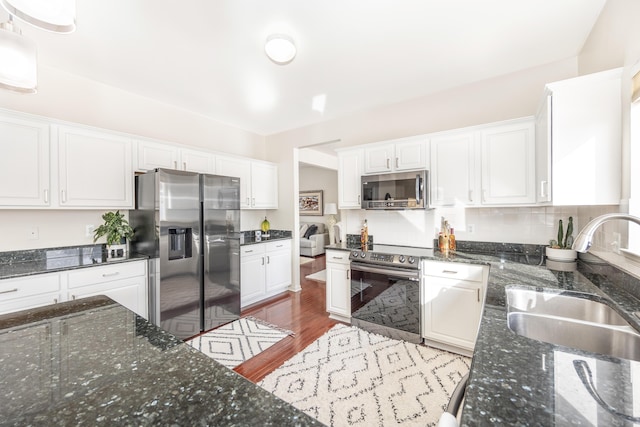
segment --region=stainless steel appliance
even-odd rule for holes
[[[388,210],[423,209],[430,209],[429,186],[429,174],[427,170],[420,171],[361,176],[362,191],[361,193],[362,197],[361,208],[371,210],[377,209]]]
[[[239,255],[240,237],[240,178],[200,174],[170,170],[158,169],[136,177],[136,209],[130,212],[130,222],[135,231],[135,236],[131,243],[132,251],[149,256],[149,305],[150,321],[180,338],[187,338],[238,318],[240,314],[240,259]]]
[[[420,257],[434,254],[432,249],[385,245],[374,245],[372,250],[367,251],[353,250],[350,255],[351,265],[351,324],[360,328],[386,336],[415,343],[421,343],[420,300]]]

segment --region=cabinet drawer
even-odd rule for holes
[[[20,278],[0,280],[0,301],[3,301],[46,293],[59,291],[60,285],[60,278],[58,274],[45,274],[43,275],[37,275]]]
[[[460,263],[449,263],[425,261],[423,265],[423,274],[426,276],[433,276],[438,277],[481,282],[483,281],[483,267],[479,266]]]
[[[68,287],[73,288],[112,281],[144,275],[146,272],[145,261],[138,261],[136,262],[125,262],[112,265],[96,267],[90,267],[69,272],[68,277]]]
[[[250,244],[252,245],[242,246],[241,249],[241,256],[243,257],[248,256],[263,255],[265,252],[265,245],[263,244]]]
[[[290,239],[286,239],[284,240],[279,240],[271,242],[267,242],[266,245],[266,251],[288,250],[292,249],[291,248],[291,241]]]
[[[327,250],[326,251],[326,262],[328,263],[349,264],[350,260],[349,259],[350,251]]]

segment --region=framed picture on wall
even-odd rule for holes
[[[300,191],[299,196],[299,214],[303,216],[323,216],[323,190],[315,190],[313,191]]]

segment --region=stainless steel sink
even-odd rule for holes
[[[516,288],[507,288],[508,327],[517,334],[532,339],[582,350],[640,362],[640,334],[631,327],[614,309],[603,303],[583,298]]]
[[[628,325],[628,322],[623,318],[611,307],[603,303],[575,296],[571,296],[542,292],[527,289],[511,288],[507,288],[507,299],[509,307],[509,311],[520,311],[533,314],[542,314],[546,315],[557,316],[590,322],[612,325]]]

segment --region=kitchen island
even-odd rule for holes
[[[97,296],[0,316],[0,385],[3,395],[0,411],[0,425],[90,425],[94,426],[131,425],[318,426],[322,424],[223,366],[105,296]]]

